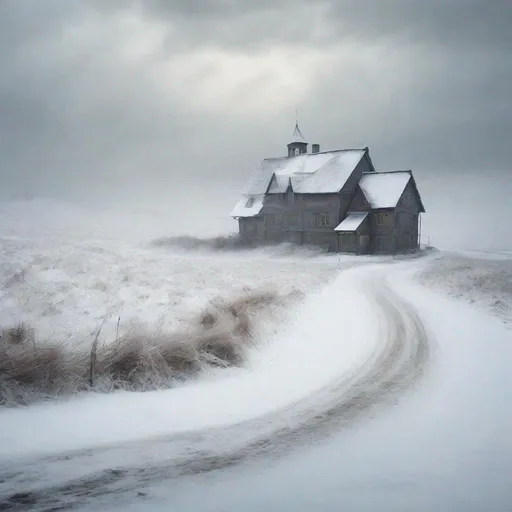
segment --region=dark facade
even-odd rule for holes
[[[232,214],[238,219],[240,236],[249,243],[288,243],[320,246],[331,252],[346,252],[360,254],[382,253],[391,254],[415,250],[419,247],[419,217],[424,208],[411,171],[400,171],[400,176],[396,173],[376,173],[367,148],[365,148],[361,159],[350,172],[338,191],[316,193],[313,186],[311,191],[300,187],[300,180],[296,182],[299,191],[294,190],[294,182],[291,178],[286,189],[277,187],[273,193],[271,189],[275,174],[268,178],[269,183],[257,213],[251,212],[245,216],[243,209],[240,215]],[[306,142],[296,127],[293,140],[288,146],[289,158],[308,158]],[[381,198],[379,188],[391,189],[394,194],[391,203],[389,198]],[[362,220],[357,224],[341,222],[357,213]],[[310,155],[318,158],[319,152]],[[385,187],[380,187],[379,182],[384,182]]]

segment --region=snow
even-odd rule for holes
[[[237,252],[185,251],[152,244],[159,236],[171,234],[168,219],[155,216],[146,219],[125,217],[122,223],[117,215],[96,214],[92,211],[63,204],[42,201],[38,202],[0,204],[0,242],[2,249],[0,257],[0,325],[7,326],[22,321],[35,328],[40,339],[89,345],[100,325],[104,323],[102,331],[106,339],[114,338],[119,317],[122,331],[141,326],[150,330],[173,330],[185,324],[210,301],[218,297],[233,298],[248,289],[274,288],[285,294],[296,289],[300,291],[315,290],[332,276],[339,264],[333,257],[318,257],[319,265],[312,273],[309,263],[310,253],[280,254],[278,249]],[[307,273],[308,278],[296,283],[295,275]]]
[[[325,152],[327,153],[305,154],[299,155],[295,157],[288,158],[282,162],[282,166],[276,170],[276,175],[290,177],[296,174],[312,175],[324,166],[329,164],[336,155],[332,152]]]
[[[500,261],[512,259],[512,251],[504,251],[506,250],[498,251],[486,251],[464,250],[458,250],[456,251],[450,251],[450,252],[464,256],[474,259],[495,260],[500,260]]]
[[[352,213],[349,213],[345,219],[335,228],[335,231],[356,231],[364,220],[365,220],[368,215],[368,212],[356,212]]]
[[[395,208],[411,177],[410,171],[393,171],[391,172],[386,172],[370,173],[364,174],[359,183],[359,185],[363,192],[371,207],[375,209],[384,208]]]
[[[259,168],[254,171],[248,182],[248,183],[243,192],[246,195],[260,195],[266,193],[271,180],[274,173],[274,169],[280,165],[280,163],[285,157],[281,158],[268,158],[263,160]]]
[[[283,194],[287,192],[288,188],[291,184],[290,176],[284,175],[274,175],[270,183],[268,191],[269,194]]]
[[[512,396],[512,375],[509,370],[512,359],[511,336],[496,321],[461,304],[415,286],[393,272],[397,287],[422,313],[435,337],[438,346],[433,365],[423,382],[391,408],[380,411],[371,418],[313,445],[299,447],[292,455],[268,462],[255,463],[243,469],[239,468],[182,481],[169,494],[168,483],[146,489],[148,500],[125,502],[130,512],[142,510],[150,504],[155,511],[180,510],[210,512],[221,509],[254,512],[262,510],[326,511],[339,510],[395,512],[406,511],[429,512],[433,510],[456,512],[509,511],[512,494],[510,483],[512,476],[512,416],[509,409]],[[107,510],[121,510],[124,504],[113,504]]]
[[[307,143],[306,139],[305,139],[300,130],[298,124],[296,124],[295,127],[290,143]]]
[[[358,281],[349,275],[342,274],[319,292],[311,295],[295,310],[282,317],[280,324],[285,330],[274,331],[270,329],[261,331],[261,347],[254,350],[245,370],[236,370],[221,378],[197,382],[172,390],[144,394],[118,393],[111,395],[82,397],[60,404],[34,406],[29,409],[13,409],[1,413],[0,445],[3,449],[3,457],[13,458],[24,455],[44,455],[99,446],[111,443],[123,443],[141,439],[207,428],[222,427],[261,416],[285,407],[319,389],[349,370],[369,352],[377,337],[378,324],[371,321],[365,322],[363,330],[358,326],[361,315],[371,320],[371,306],[362,293],[352,298],[345,291],[358,286]],[[336,302],[344,314],[334,317],[324,304]],[[331,335],[340,321],[344,324],[345,337],[340,339]],[[32,436],[34,422],[38,422],[38,436]],[[87,418],[98,418],[91,425]],[[315,317],[315,323],[310,322],[310,317]],[[318,343],[310,343],[314,337]]]
[[[247,194],[264,194],[267,190],[274,174],[278,177],[280,187],[290,178],[294,192],[299,193],[334,193],[341,190],[357,165],[366,153],[364,149],[349,150],[331,151],[313,154],[304,154],[289,158],[279,158],[265,159],[261,167],[252,177],[247,188]]]
[[[419,281],[425,286],[448,294],[453,297],[479,307],[498,317],[505,323],[512,325],[512,258],[505,254],[475,253],[467,251],[458,253],[452,252],[440,252],[429,259],[429,264],[418,276]]]
[[[304,154],[290,158],[271,159],[265,160],[258,180],[252,182],[248,189],[253,195],[264,189],[264,194],[274,173],[280,178],[291,178],[293,190],[297,193],[322,193],[337,192],[341,189],[364,154],[364,150],[344,150],[311,154]]]
[[[49,489],[50,498],[57,498],[62,484],[65,504],[76,496],[68,483],[92,475],[97,486],[116,469],[134,467],[141,471],[125,481],[107,483],[100,489],[80,489],[80,498],[69,505],[78,510],[136,511],[295,510],[419,511],[446,510],[455,512],[508,511],[512,500],[512,416],[509,411],[512,398],[512,338],[510,328],[486,313],[488,297],[508,298],[504,282],[510,259],[485,260],[440,253],[414,260],[303,255],[300,251],[288,254],[262,250],[237,252],[179,251],[147,243],[166,231],[166,219],[155,218],[137,229],[125,218],[127,229],[120,229],[115,216],[109,228],[107,218],[74,208],[1,204],[0,209],[0,270],[3,322],[19,316],[55,339],[85,338],[107,314],[167,328],[177,325],[215,296],[228,297],[245,289],[271,285],[284,293],[297,288],[306,294],[297,307],[280,309],[271,321],[261,321],[246,367],[214,373],[171,390],[143,393],[86,394],[61,402],[0,411],[0,505],[4,496],[33,489]],[[393,319],[380,309],[373,293],[380,287],[401,314],[417,315],[428,333],[430,359],[422,377],[390,403],[384,401],[370,412],[332,426],[325,436],[306,428],[307,437],[291,437],[290,451],[281,451],[279,438],[271,437],[280,427],[292,431],[317,411],[329,413],[332,403],[331,386],[357,370],[380,345]],[[208,457],[257,440],[264,432],[268,437],[266,456],[253,459],[242,451],[245,462],[202,474],[174,475],[163,466],[154,479],[146,478],[159,463],[182,462],[192,455]],[[470,282],[459,300],[445,295],[449,290],[438,285],[447,280],[450,290]],[[467,267],[460,275],[453,266]],[[471,306],[468,297],[478,298]]]
[[[291,176],[292,187],[295,193],[333,193],[341,190],[357,165],[364,155],[364,150],[343,150],[345,151],[328,152],[301,156],[290,159],[290,164],[285,169],[278,171],[278,174],[285,174]]]
[[[238,217],[252,217],[257,216],[260,212],[263,206],[263,196],[250,196],[248,197],[244,197],[240,200],[232,211],[230,216],[235,218]]]

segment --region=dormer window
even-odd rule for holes
[[[255,199],[253,197],[249,197],[246,203],[246,208],[252,208],[255,202]]]

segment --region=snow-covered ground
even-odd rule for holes
[[[421,283],[425,286],[446,293],[455,298],[460,299],[488,311],[508,324],[512,323],[512,254],[503,252],[499,253],[476,253],[466,252],[456,253],[452,252],[446,253],[442,252],[436,255],[430,260],[429,264],[418,276]]]
[[[50,204],[29,202],[25,207],[19,203],[5,204],[0,212],[0,241],[2,249],[0,264],[0,282],[2,286],[0,326],[22,321],[35,328],[38,338],[90,343],[99,326],[104,322],[103,335],[113,337],[120,317],[121,328],[134,322],[147,324],[149,328],[173,329],[180,322],[203,309],[213,299],[234,297],[249,290],[272,289],[284,295],[294,291],[304,292],[318,289],[331,278],[340,266],[336,258],[319,258],[322,263],[312,267],[309,258],[285,250],[244,252],[179,251],[169,246],[152,243],[167,234],[167,219],[146,218],[134,215],[132,219]]]
[[[440,253],[417,259],[363,258],[321,255],[288,248],[247,251],[213,251],[205,247],[189,251],[151,242],[171,235],[166,218],[118,216],[38,201],[0,206],[1,324],[6,325],[22,320],[34,328],[39,340],[49,339],[72,346],[90,343],[100,323],[106,322],[102,337],[113,339],[119,317],[123,327],[142,322],[146,330],[174,330],[184,326],[215,297],[228,299],[251,290],[272,289],[287,299],[254,318],[257,339],[242,367],[217,371],[171,389],[141,393],[82,394],[63,401],[0,410],[0,508],[49,510],[67,506],[87,510],[176,510],[199,511],[237,510],[460,511],[508,511],[512,498],[512,417],[508,408],[512,398],[512,335],[501,319],[487,314],[494,300],[509,301],[508,290],[499,279],[511,271],[506,257],[492,260]],[[458,288],[464,301],[445,296]]]

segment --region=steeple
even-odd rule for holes
[[[297,155],[307,153],[307,149],[308,143],[305,138],[302,134],[298,125],[298,122],[296,122],[295,128],[290,142],[287,144],[288,150],[288,157],[296,156]]]
[[[298,143],[296,142],[303,143],[307,143],[306,139],[304,137],[301,132],[297,122],[296,123],[295,128],[292,136],[291,143]]]

